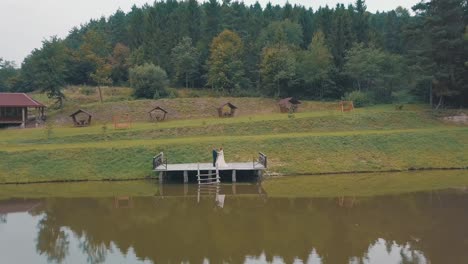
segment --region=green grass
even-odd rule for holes
[[[206,162],[210,160],[210,147],[214,145],[224,145],[227,161],[250,161],[259,149],[270,156],[271,171],[287,174],[356,171],[377,171],[414,168],[435,168],[462,167],[467,165],[468,149],[464,146],[468,144],[467,129],[449,130],[437,130],[429,129],[420,131],[374,131],[358,134],[348,132],[334,135],[290,134],[231,137],[208,137],[155,140],[151,141],[141,140],[79,144],[56,144],[33,146],[36,150],[22,150],[31,146],[17,147],[6,152],[0,152],[0,182],[20,182],[62,180],[134,179],[150,175],[152,155],[161,151],[165,152],[171,163],[196,162]]]
[[[350,197],[361,196],[370,196],[396,194],[424,191],[433,191],[451,188],[458,188],[461,186],[468,186],[468,170],[446,171],[423,171],[388,173],[379,173],[340,175],[306,176],[286,177],[264,181],[263,186],[268,195],[274,197],[336,197],[345,196]]]
[[[171,163],[194,162],[209,162],[212,146],[225,146],[227,161],[251,161],[260,150],[269,156],[270,172],[284,174],[326,173],[398,170],[406,170],[412,168],[459,168],[468,166],[468,128],[442,123],[423,107],[417,105],[409,106],[403,111],[396,111],[389,105],[358,109],[350,114],[327,110],[323,103],[304,102],[305,108],[321,110],[298,113],[291,118],[284,114],[266,113],[227,119],[211,118],[176,120],[156,124],[145,122],[136,123],[129,130],[114,130],[110,123],[104,135],[100,124],[85,128],[77,128],[54,126],[51,139],[46,139],[45,129],[0,130],[0,183],[62,181],[75,180],[128,179],[143,178],[151,174],[151,158],[162,150]],[[261,104],[266,99],[236,98],[246,104]],[[204,98],[203,100],[223,100],[218,98]],[[139,104],[142,102],[128,102],[132,104]],[[113,102],[107,106],[116,106]],[[183,99],[177,99],[178,104]]]

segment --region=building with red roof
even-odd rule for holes
[[[24,93],[0,93],[0,124],[15,125],[21,125],[21,127],[25,127],[27,122],[33,117],[37,121],[45,117],[44,113],[45,105],[35,100],[28,95]]]

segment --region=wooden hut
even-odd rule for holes
[[[164,109],[158,106],[156,106],[156,107],[149,111],[148,113],[151,121],[164,121],[168,112]]]
[[[219,117],[234,117],[238,107],[237,107],[229,102],[228,102],[221,105],[217,108]]]
[[[78,110],[69,116],[72,118],[75,127],[85,127],[90,125],[91,124],[92,114],[84,110],[80,109]]]
[[[19,125],[24,128],[27,122],[35,119],[37,122],[45,119],[45,113],[44,115],[45,105],[35,100],[28,95],[24,93],[0,93],[0,124],[11,125]]]
[[[298,110],[299,104],[301,104],[301,102],[295,98],[293,97],[288,97],[290,98],[285,98],[280,100],[279,102],[280,112],[282,113],[297,112]]]

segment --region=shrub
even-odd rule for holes
[[[130,69],[129,75],[130,79],[130,83],[131,87],[135,89],[134,93],[136,97],[141,98],[153,98],[155,99],[167,96],[167,88],[169,81],[166,73],[161,67],[146,63],[146,64],[140,66],[136,66]]]
[[[355,107],[362,107],[367,106],[372,104],[372,97],[369,93],[358,91],[353,91],[353,92],[346,94],[345,99],[349,101],[353,101]]]

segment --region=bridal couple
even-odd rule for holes
[[[222,146],[218,151],[214,146],[212,151],[213,157],[213,167],[224,168],[228,167],[228,166],[225,161],[224,156],[224,152]]]

